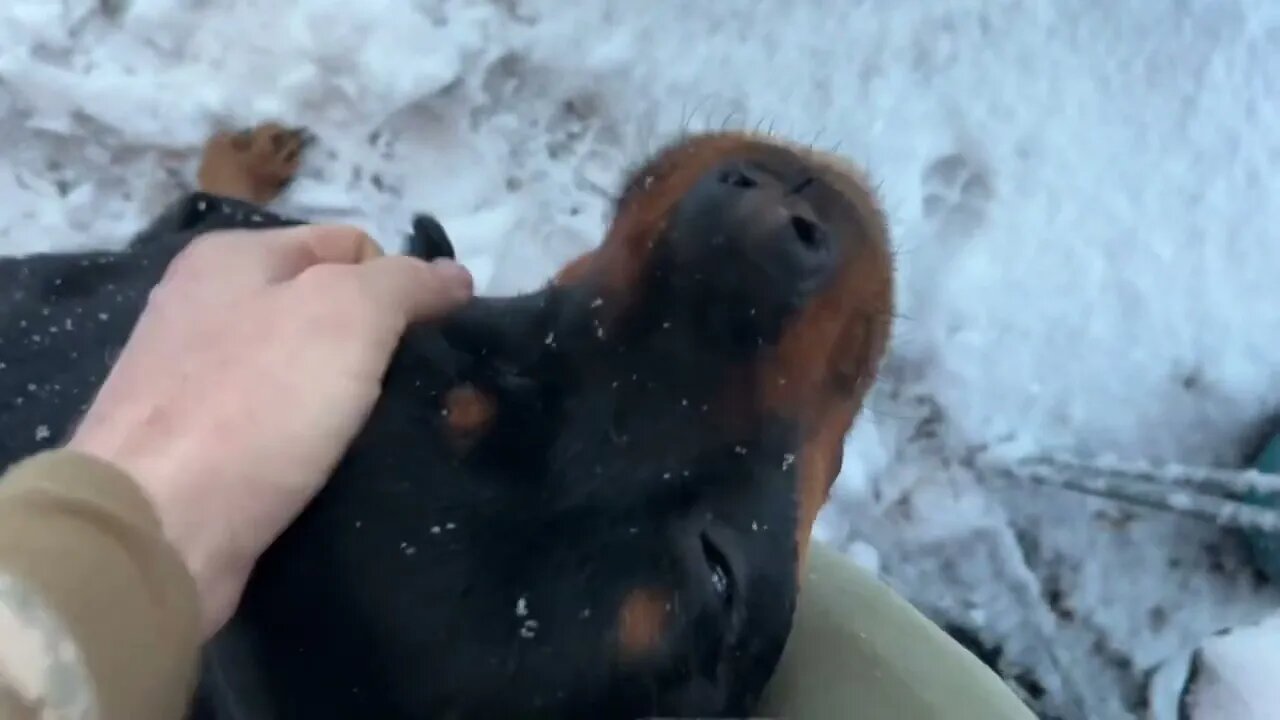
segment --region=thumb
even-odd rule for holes
[[[372,294],[387,303],[408,322],[431,321],[448,314],[470,300],[473,294],[473,279],[469,271],[452,260],[441,259],[430,262],[404,255],[378,257],[351,267]]]

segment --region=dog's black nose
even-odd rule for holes
[[[780,231],[791,236],[789,241],[799,246],[801,252],[821,252],[827,247],[828,241],[825,230],[816,218],[807,203],[796,203],[796,206],[785,208],[788,212],[788,219],[786,225]]]
[[[735,158],[707,171],[681,201],[674,234],[676,243],[686,246],[685,257],[702,255],[689,244],[725,256],[739,254],[745,259],[765,266],[780,279],[802,283],[811,276],[819,274],[833,262],[832,243],[826,228],[810,197],[815,180],[812,174],[801,168],[777,169]]]
[[[738,157],[727,159],[703,171],[677,203],[663,231],[663,275],[675,291],[671,298],[692,309],[702,337],[721,340],[726,348],[749,351],[777,340],[787,319],[833,276],[841,261],[840,237],[832,223],[836,206],[824,181],[815,175],[816,169],[799,159],[758,159]]]

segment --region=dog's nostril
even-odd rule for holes
[[[818,248],[822,243],[823,237],[823,231],[816,223],[809,219],[798,215],[791,215],[790,222],[793,232],[800,243],[810,248]]]
[[[721,183],[736,188],[747,189],[756,187],[758,184],[756,180],[742,170],[736,168],[732,168],[721,171],[718,178]]]

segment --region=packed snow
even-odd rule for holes
[[[572,3],[553,0],[6,0],[0,20],[0,252],[118,246],[191,183],[201,142],[212,129],[275,119],[308,126],[322,139],[279,209],[305,218],[354,221],[395,250],[416,211],[437,213],[486,293],[530,288],[600,237],[620,175],[649,151],[685,128],[759,127],[841,153],[862,164],[878,184],[898,251],[900,321],[882,379],[847,445],[844,469],[819,530],[940,622],[963,627],[1002,651],[1004,668],[1047,718],[1145,718],[1151,702],[1147,679],[1225,627],[1257,623],[1277,606],[1280,594],[1255,575],[1236,535],[1203,522],[992,476],[971,459],[993,443],[1082,457],[1106,453],[1124,461],[1240,466],[1280,397],[1280,4],[1266,0],[948,0],[756,0],[606,0]],[[1218,648],[1219,667],[1280,668],[1272,640]],[[1234,708],[1273,710],[1231,694],[1244,680],[1218,693]]]
[[[1259,662],[1260,658],[1273,657],[1280,646],[1280,613],[1258,624],[1238,629],[1210,639],[1193,657],[1194,669],[1193,680],[1187,693],[1185,706],[1190,717],[1207,720],[1275,717],[1280,711],[1280,685],[1276,681],[1280,667],[1273,662]]]

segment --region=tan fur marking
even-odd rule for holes
[[[633,591],[625,598],[618,615],[618,643],[622,659],[627,660],[643,659],[658,648],[668,625],[672,608],[670,594],[661,588],[644,587]]]
[[[470,384],[463,384],[449,390],[443,398],[449,436],[456,449],[462,452],[470,451],[489,427],[497,411],[493,398],[483,393]]]

